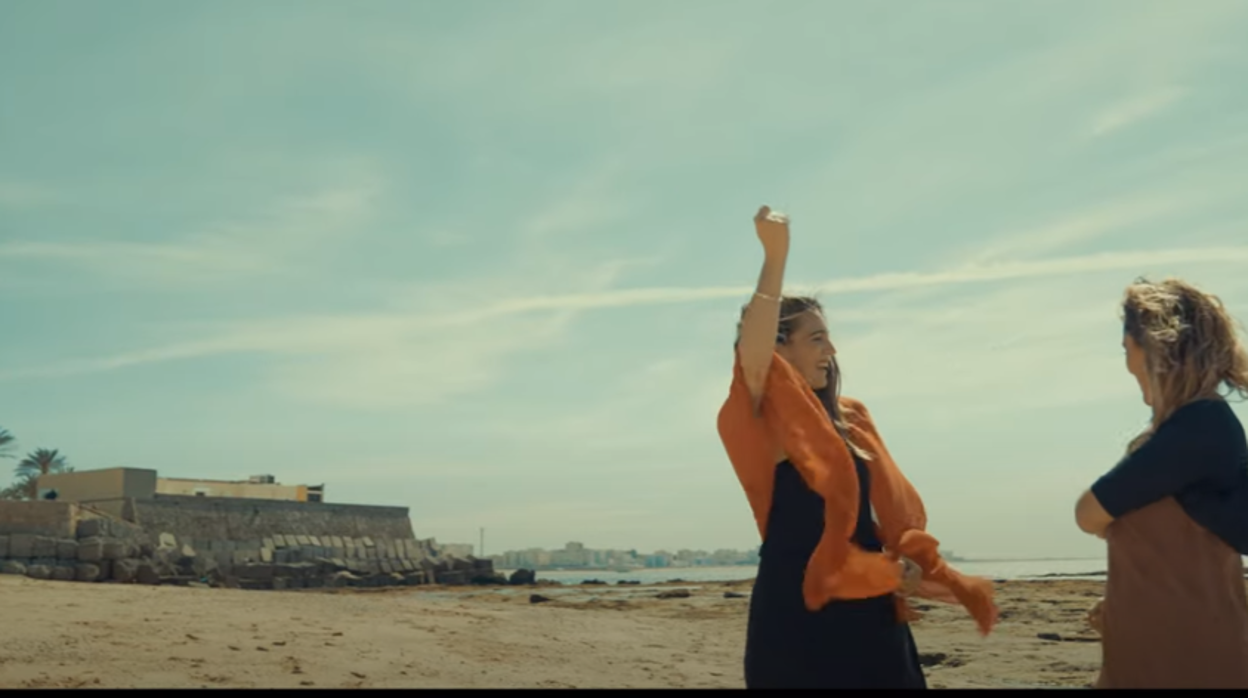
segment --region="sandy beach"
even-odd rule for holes
[[[374,590],[253,591],[54,582],[0,575],[0,688],[36,687],[179,688],[395,687],[570,688],[743,687],[741,660],[750,581],[690,585],[467,588],[427,587]],[[992,637],[980,638],[963,609],[935,604],[914,629],[931,687],[1084,687],[1094,680],[1100,660],[1100,646],[1083,619],[1087,608],[1101,592],[1102,582],[1055,580],[998,584],[1002,621]],[[533,592],[551,599],[531,604]]]

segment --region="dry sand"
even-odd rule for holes
[[[0,688],[37,687],[258,687],[479,687],[502,688],[565,687],[743,687],[741,660],[748,598],[725,598],[725,592],[748,594],[751,582],[645,586],[510,588],[409,588],[389,590],[252,591],[52,582],[0,575]],[[963,609],[938,605],[913,627],[931,687],[1083,687],[1095,680],[1101,648],[1084,620],[1086,609],[1101,594],[1102,583],[1082,581],[1005,582],[998,586],[1002,621],[992,636],[981,639]],[[655,598],[659,592],[689,589],[689,598]],[[553,598],[549,603],[530,604],[533,591]]]

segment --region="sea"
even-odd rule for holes
[[[755,577],[757,568],[752,565],[643,568],[624,571],[575,569],[561,570],[539,570],[536,574],[537,579],[566,584],[579,584],[585,581],[599,581],[611,584],[622,582],[635,582],[641,584],[654,584],[670,582],[710,582],[751,580]],[[950,561],[951,566],[965,574],[999,580],[1022,580],[1051,578],[1101,580],[1105,578],[1106,562],[1104,557],[1089,558],[1012,560],[984,560]],[[510,575],[513,570],[498,570],[501,574]]]

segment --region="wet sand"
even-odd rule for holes
[[[252,591],[53,582],[0,575],[0,688],[37,687],[179,688],[393,687],[578,688],[743,687],[741,660],[750,582],[612,586],[513,588],[409,588],[385,590]],[[998,584],[1002,621],[992,636],[981,639],[964,610],[936,604],[914,628],[930,687],[1084,687],[1096,679],[1101,646],[1084,620],[1086,610],[1101,593],[1103,582],[1050,580]],[[529,603],[532,592],[551,598],[546,603]],[[661,593],[675,591],[678,598],[656,598]]]

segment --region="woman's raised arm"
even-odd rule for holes
[[[771,211],[766,205],[759,209],[754,219],[757,234],[764,250],[764,258],[755,293],[743,315],[737,349],[745,380],[756,410],[761,402],[764,387],[777,342],[783,281],[789,248],[789,224],[786,216]]]

